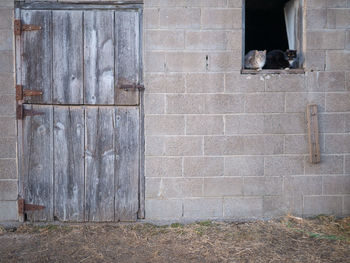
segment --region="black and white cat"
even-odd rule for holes
[[[297,66],[297,51],[295,50],[288,50],[285,52],[281,50],[272,50],[267,53],[266,58],[266,62],[264,68],[265,69],[285,69],[296,68]]]

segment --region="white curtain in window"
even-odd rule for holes
[[[285,21],[288,39],[289,49],[294,50],[298,49],[297,48],[297,41],[298,31],[297,33],[298,27],[299,7],[300,1],[298,0],[291,0],[285,4],[284,12],[285,14]]]

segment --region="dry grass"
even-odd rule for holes
[[[226,223],[206,221],[187,225],[183,225],[176,223],[169,226],[158,226],[150,224],[77,224],[49,225],[43,226],[23,225],[14,231],[10,229],[6,231],[0,229],[0,262],[250,262],[338,262],[350,262],[350,218],[346,218],[337,220],[333,217],[321,216],[306,221],[289,215],[280,220],[239,223]]]

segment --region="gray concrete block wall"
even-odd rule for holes
[[[14,50],[13,27],[13,11],[14,4],[13,0],[3,0],[0,4],[0,221],[10,221],[17,220],[17,201],[18,189],[16,157],[16,127],[15,110],[14,65]]]
[[[275,217],[288,213],[304,216],[323,214],[349,215],[350,193],[350,104],[349,1],[319,0],[305,0],[306,5],[305,58],[306,73],[298,75],[241,75],[242,39],[242,0],[145,0],[144,49],[146,128],[146,219],[203,219],[212,218],[229,219]],[[307,130],[305,112],[307,103],[317,103],[319,112],[321,164],[309,164],[308,158]]]

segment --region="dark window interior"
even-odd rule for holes
[[[290,0],[246,0],[245,9],[245,53],[247,53],[251,50],[267,50],[267,52],[276,49],[282,50],[284,51],[288,49],[288,43],[284,13],[284,4]]]

